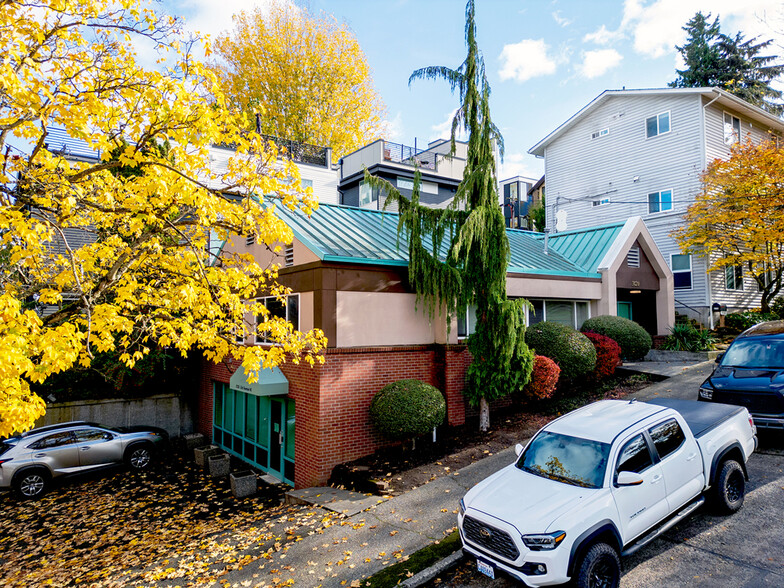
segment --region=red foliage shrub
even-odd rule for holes
[[[544,356],[535,355],[533,368],[530,381],[524,388],[525,397],[533,399],[543,399],[552,397],[556,389],[561,370],[557,364],[549,358]]]
[[[610,376],[614,373],[615,369],[619,362],[621,353],[621,349],[617,342],[607,336],[589,331],[584,333],[593,344],[596,350],[597,358],[593,376],[597,380],[601,380]]]

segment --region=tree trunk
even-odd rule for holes
[[[480,411],[479,418],[479,428],[481,432],[486,432],[489,430],[490,422],[489,408],[489,404],[486,398],[482,397],[480,400],[479,407]]]

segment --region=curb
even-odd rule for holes
[[[440,573],[458,564],[465,556],[461,547],[457,551],[435,563],[435,564],[418,573],[400,584],[399,586],[403,588],[417,588],[436,577]]]

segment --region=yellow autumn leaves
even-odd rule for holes
[[[261,267],[247,255],[219,255],[219,244],[250,235],[269,247],[292,241],[291,231],[274,213],[276,205],[310,212],[318,206],[311,190],[302,188],[296,166],[278,158],[276,146],[246,132],[248,119],[229,104],[213,72],[185,52],[174,22],[130,1],[92,0],[44,0],[27,3],[0,1],[0,309],[0,437],[28,428],[44,411],[44,403],[30,392],[29,385],[78,363],[88,365],[96,352],[118,351],[129,365],[158,345],[184,353],[197,348],[213,361],[235,356],[250,371],[289,360],[319,361],[326,341],[321,331],[296,332],[284,320],[269,317],[260,323],[277,346],[271,348],[237,345],[235,333],[239,324],[249,336],[255,336],[256,322],[247,318],[269,314],[263,306],[252,301],[257,296],[286,294],[277,282],[277,267]],[[134,42],[153,42],[169,58],[170,70],[147,69],[136,61]],[[69,151],[52,134],[56,128],[83,142],[96,158]]]

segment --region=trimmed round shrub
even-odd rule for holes
[[[622,317],[602,315],[585,320],[581,328],[582,332],[590,331],[604,335],[614,340],[620,346],[622,358],[629,360],[642,359],[652,347],[652,338],[638,323]]]
[[[374,397],[370,406],[371,421],[382,436],[394,440],[404,440],[428,433],[435,427],[443,423],[446,412],[446,404],[442,393],[432,385],[413,379],[405,379],[384,386]]]
[[[617,342],[606,336],[589,331],[584,333],[587,338],[592,342],[596,351],[597,357],[593,375],[596,380],[602,380],[614,374],[616,367],[620,361],[621,349]]]
[[[555,393],[561,370],[554,361],[547,357],[535,354],[533,368],[530,380],[523,389],[524,397],[537,400],[551,398]]]
[[[574,380],[592,372],[596,362],[596,352],[593,345],[585,335],[566,325],[548,321],[544,321],[528,327],[525,334],[525,342],[536,354],[546,356],[555,362],[560,367],[562,379]]]

